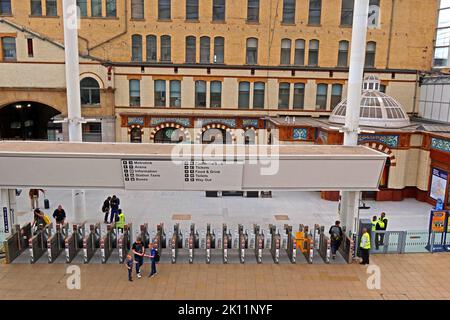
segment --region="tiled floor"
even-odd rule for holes
[[[145,276],[149,269],[149,264],[144,265],[144,277],[131,283],[127,281],[125,266],[116,265],[81,265],[81,290],[69,290],[66,286],[66,265],[0,265],[0,299],[227,299],[367,299],[450,299],[450,274],[448,270],[450,263],[450,254],[437,254],[379,255],[371,257],[372,264],[379,266],[381,273],[381,290],[369,290],[366,285],[368,277],[367,268],[358,264],[344,265],[275,265],[269,264],[253,265],[162,265],[157,276],[151,279]]]

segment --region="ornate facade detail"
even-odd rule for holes
[[[441,151],[450,153],[450,140],[439,139],[437,138],[432,138],[431,141],[431,148],[434,149]]]
[[[247,128],[251,127],[257,129],[259,128],[259,123],[258,119],[243,119],[243,124],[242,126],[247,129]]]
[[[307,140],[308,134],[308,130],[305,128],[294,128],[293,131],[293,137],[291,137],[295,140]]]
[[[362,143],[370,141],[378,142],[388,146],[392,148],[397,148],[399,143],[399,136],[397,135],[388,135],[368,134],[360,134],[358,139],[359,143]]]
[[[150,125],[153,126],[157,126],[163,123],[175,123],[180,125],[186,128],[186,127],[190,127],[190,120],[189,118],[161,117],[152,117],[150,121]]]
[[[373,149],[384,153],[388,155],[390,159],[390,165],[394,167],[395,165],[396,167],[396,160],[395,156],[390,148],[383,144],[375,142],[366,142],[368,143],[364,143],[363,145]]]
[[[229,128],[235,128],[236,126],[236,119],[232,119],[222,118],[223,119],[217,118],[218,119],[210,118],[199,118],[196,120],[200,123],[201,127],[204,127],[210,124],[222,124],[228,127]]]
[[[145,122],[145,117],[143,116],[129,116],[128,119],[128,124],[129,126],[133,125],[137,125],[144,126]]]
[[[164,123],[162,124],[161,124],[152,129],[150,133],[150,138],[153,143],[154,141],[154,139],[157,132],[165,128],[172,128],[180,130],[183,134],[186,139],[186,142],[190,142],[191,140],[191,136],[188,130],[179,124],[177,123]]]

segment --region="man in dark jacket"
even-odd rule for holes
[[[331,227],[329,231],[331,243],[332,258],[335,259],[336,255],[336,253],[338,250],[341,244],[343,237],[343,232],[341,227],[340,226],[340,221],[336,221],[334,226]]]
[[[108,223],[108,217],[110,210],[110,205],[111,197],[109,196],[104,202],[102,208],[102,212],[105,214],[104,219],[104,223]],[[112,218],[111,219],[112,221]]]
[[[59,224],[64,225],[65,220],[66,216],[65,210],[63,209],[62,205],[59,205],[57,209],[54,211],[53,216],[55,219],[56,220],[56,224]]]
[[[116,215],[118,215],[119,214],[118,209],[119,211],[120,199],[115,195],[114,194],[110,201],[111,210],[110,223],[113,223],[115,220]]]

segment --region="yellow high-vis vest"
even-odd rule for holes
[[[368,232],[367,232],[362,235],[361,240],[360,247],[363,249],[371,249],[371,243],[370,236]]]

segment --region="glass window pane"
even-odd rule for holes
[[[200,40],[200,63],[210,63],[210,38],[208,37],[201,37]]]
[[[109,17],[116,17],[117,11],[116,4],[116,0],[107,0],[106,3],[106,16]]]
[[[213,0],[213,21],[221,21],[225,20],[225,0]]]
[[[144,19],[144,0],[131,0],[131,13],[132,19]]]
[[[0,0],[0,15],[10,15],[12,14],[11,5],[11,0]]]
[[[162,36],[161,39],[161,58],[160,58],[162,62],[170,62],[171,60],[171,37],[169,36]]]
[[[198,0],[186,0],[186,20],[198,20],[199,18],[199,11]]]
[[[265,99],[265,83],[263,82],[255,82],[254,85],[253,104],[253,108],[256,109],[264,109]]]
[[[279,95],[278,108],[281,109],[289,109],[290,88],[290,83],[280,83],[279,86]]]
[[[221,107],[222,89],[222,83],[218,81],[212,81],[210,87],[210,107],[213,108],[219,108]]]
[[[214,40],[214,63],[224,63],[224,38],[222,37],[216,37]]]
[[[154,83],[155,88],[154,93],[155,107],[165,107],[166,105],[166,81],[164,80],[156,80]]]
[[[296,0],[284,0],[283,3],[283,23],[295,23],[295,6]]]
[[[352,26],[353,20],[354,0],[342,0],[341,17],[341,25],[346,26]]]
[[[297,40],[296,39],[295,60],[295,65],[302,66],[304,65],[305,49],[305,40],[301,39]]]
[[[327,97],[328,85],[326,84],[318,84],[317,87],[316,105],[316,109],[321,110],[326,110],[327,102]]]
[[[86,17],[87,15],[87,1],[89,0],[77,0],[77,5],[79,8],[81,17]]]
[[[250,90],[250,83],[248,82],[240,82],[239,85],[238,107],[239,108],[243,109],[247,109],[249,108],[250,94],[249,96]]]
[[[12,61],[16,60],[16,39],[13,37],[3,37],[2,39],[1,37],[2,43],[3,59]]]
[[[102,15],[102,1],[100,0],[91,0],[91,16],[96,17],[101,17]]]
[[[57,16],[57,0],[46,0],[46,15],[49,16]]]
[[[196,38],[193,36],[190,36],[186,37],[186,62],[189,63],[195,63],[196,61]]]
[[[146,37],[147,47],[147,61],[150,62],[156,62],[157,60],[157,39],[155,35],[150,35]]]
[[[295,84],[294,85],[294,95],[293,108],[296,109],[303,109],[304,107],[304,101],[305,89],[305,85],[302,83],[297,83]]]
[[[312,25],[317,25],[321,23],[321,11],[322,1],[320,0],[310,0],[309,3],[309,18],[308,23]]]
[[[171,0],[158,0],[158,19],[163,20],[170,20],[171,18]]]
[[[31,14],[33,16],[41,16],[42,14],[42,1],[40,0],[30,0]]]
[[[282,39],[281,46],[280,64],[285,65],[290,65],[291,47],[291,40],[289,39]]]
[[[196,81],[195,84],[195,106],[199,108],[205,108],[206,106],[206,82],[204,81]]]
[[[259,20],[259,11],[260,1],[258,0],[248,0],[247,17],[247,21],[254,22],[258,22]]]
[[[247,48],[246,63],[249,64],[257,64],[257,58],[258,58],[257,54],[258,48],[257,49],[258,44],[258,40],[254,38],[251,38],[247,39]]]
[[[129,81],[130,91],[130,106],[140,106],[140,80],[131,80]]]
[[[133,35],[132,38],[132,61],[138,62],[142,61],[142,36],[140,35]]]
[[[319,41],[317,40],[311,40],[309,43],[309,50],[308,65],[311,66],[318,66],[319,50]]]

